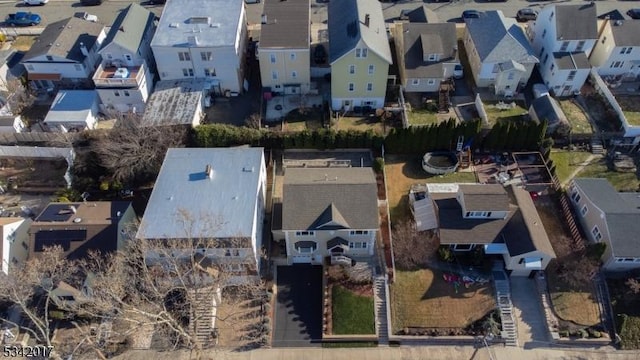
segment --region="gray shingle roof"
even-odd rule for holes
[[[172,125],[192,125],[195,114],[202,100],[205,83],[203,79],[194,79],[190,80],[170,80],[160,81],[155,85],[154,90],[147,102],[141,123],[143,126]]]
[[[571,40],[594,39],[598,39],[597,24],[597,15],[595,1],[587,4],[569,5],[555,5],[556,19],[556,36],[558,40]]]
[[[575,178],[574,182],[590,200],[593,203],[604,212],[610,239],[613,256],[623,257],[627,256],[632,257],[640,257],[640,225],[640,201],[638,193],[618,193],[606,179],[586,178]]]
[[[364,42],[369,49],[390,64],[392,63],[392,59],[381,4],[376,0],[339,0],[341,1],[330,1],[328,8],[329,50],[330,63],[334,62],[350,51],[353,50],[360,41]],[[369,26],[365,25],[366,15],[369,15]]]
[[[466,211],[507,211],[510,209],[509,204],[509,197],[503,186],[499,184],[475,185],[463,185],[459,185],[459,190],[463,195],[464,203]]]
[[[584,52],[554,52],[553,55],[556,63],[559,69],[565,70],[578,69],[590,69],[591,67],[588,58]]]
[[[241,22],[241,16],[245,5],[243,0],[169,0],[165,5],[155,34],[150,46],[176,46],[190,43],[190,38],[194,37],[199,47],[234,46]]]
[[[310,0],[264,0],[264,6],[263,13],[266,17],[266,24],[261,24],[260,41],[260,48],[288,48],[305,49],[309,48],[310,40]]]
[[[88,49],[92,48],[97,40],[98,36],[103,30],[104,26],[100,24],[73,17],[55,22],[48,25],[34,43],[28,52],[24,56],[23,61],[27,61],[33,58],[45,55],[57,56],[78,62],[82,62],[85,58],[80,49],[81,42]]]
[[[467,29],[473,41],[480,58],[482,62],[502,62],[508,60],[513,60],[520,63],[539,63],[535,54],[521,27],[517,25],[514,19],[504,17],[502,11],[488,11],[480,15],[480,18],[465,19]]]
[[[260,175],[263,158],[263,148],[173,148],[168,150],[155,184],[136,237],[147,239],[204,238],[224,238],[251,237],[253,231],[255,211],[260,185]],[[207,165],[211,165],[213,172],[212,178],[207,177],[205,171]]]
[[[112,24],[109,32],[105,40],[102,45],[103,48],[112,42],[131,52],[133,54],[137,53],[139,46],[148,27],[153,25],[155,18],[155,14],[148,10],[137,4],[130,4],[126,9],[120,12]]]
[[[540,251],[555,258],[555,253],[551,244],[541,219],[528,192],[512,185],[509,189],[509,193],[518,208],[518,210],[510,220],[505,229],[505,242],[511,256],[524,254],[535,251]]]
[[[536,99],[532,101],[531,107],[537,116],[541,120],[547,120],[549,125],[553,125],[559,122],[567,122],[567,118],[555,99],[554,99],[549,95],[547,94],[543,96]]]
[[[400,29],[402,36],[396,38],[396,50],[398,62],[400,67],[404,67],[404,76],[407,78],[439,78],[443,77],[443,68],[442,63],[457,61],[457,51],[455,47],[457,43],[456,35],[455,24],[451,23],[438,23],[434,24],[416,23],[402,23]],[[441,54],[440,61],[436,62],[427,62],[423,61],[423,53]],[[433,43],[434,47],[428,46]]]
[[[371,168],[353,168],[321,168],[317,169],[291,168],[286,169],[284,180],[282,214],[282,230],[299,230],[316,229],[318,224],[324,221],[318,221],[332,204],[342,219],[337,216],[333,219],[347,223],[351,229],[378,229],[377,188],[375,177]]]
[[[436,13],[425,5],[423,5],[413,10],[408,13],[408,17],[410,22],[423,23],[440,23],[440,20]]]
[[[640,36],[637,35],[640,34],[640,22],[633,20],[618,20],[616,21],[613,20],[609,21],[616,46],[640,46]]]

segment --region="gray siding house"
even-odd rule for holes
[[[604,271],[625,271],[640,268],[640,199],[636,192],[617,192],[606,179],[584,178],[578,178],[573,180],[569,188],[569,194],[572,204],[575,209],[581,225],[588,239],[593,242],[605,242],[607,246],[602,258]]]

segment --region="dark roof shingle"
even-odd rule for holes
[[[55,22],[48,25],[34,43],[31,48],[24,56],[23,61],[27,61],[36,57],[44,55],[49,55],[64,58],[78,62],[82,62],[85,58],[81,50],[81,43],[88,49],[91,49],[97,41],[98,37],[103,30],[104,26],[100,24],[73,17]]]
[[[260,42],[260,48],[309,48],[310,40],[310,0],[265,0],[263,12],[267,22],[261,25]]]

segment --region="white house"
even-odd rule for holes
[[[551,5],[543,7],[540,11],[535,22],[528,27],[528,34],[534,49],[540,60],[539,69],[544,82],[551,91],[557,96],[569,96],[580,91],[588,76],[591,66],[588,59],[598,38],[597,17],[595,1],[586,4],[568,5]]]
[[[601,25],[601,29],[598,40],[593,50],[589,59],[593,67],[597,68],[598,73],[602,76],[615,76],[620,75],[630,78],[634,78],[640,75],[640,33],[640,23],[633,20],[604,20]]]
[[[91,77],[99,61],[99,56],[97,52],[106,37],[106,33],[102,24],[87,21],[72,17],[49,24],[38,37],[30,49],[23,58],[21,63],[25,66],[31,85],[36,88],[47,89],[57,86],[62,88],[73,87],[79,85],[90,86]]]
[[[120,12],[111,26],[110,30],[99,51],[102,61],[94,75],[93,80],[101,103],[100,107],[103,112],[115,111],[120,113],[131,112],[143,112],[145,104],[151,93],[153,86],[153,77],[151,69],[154,63],[153,56],[150,45],[155,29],[155,14],[137,4],[131,4],[124,10]]]
[[[161,80],[171,80],[196,78],[209,80],[217,91],[224,93],[228,90],[232,92],[242,92],[245,77],[244,68],[247,38],[247,24],[244,0],[171,0],[166,3],[158,27],[151,43],[151,47],[155,58],[158,72]]]
[[[441,245],[449,245],[453,251],[470,251],[482,246],[485,254],[502,256],[506,269],[511,276],[528,276],[536,271],[545,270],[550,261],[556,256],[544,227],[529,193],[523,189],[513,186],[506,188],[499,184],[427,184],[426,198],[430,200],[435,210],[430,212],[435,219],[420,219],[426,223],[437,223],[437,232]]]
[[[98,97],[95,90],[60,90],[56,96],[43,122],[43,123],[50,131],[57,132],[63,132],[93,129],[97,126],[98,119]]]
[[[352,167],[348,168],[287,168],[284,178],[283,197],[281,212],[282,224],[281,229],[273,229],[274,240],[283,242],[286,247],[288,264],[301,263],[322,264],[326,257],[350,264],[353,258],[370,258],[373,254],[379,227],[377,201],[377,186],[373,170],[367,167]]]
[[[586,178],[576,178],[571,182],[568,193],[582,228],[589,240],[596,243],[603,242],[607,245],[602,258],[604,271],[625,271],[640,268],[640,209],[640,198],[636,192],[617,192],[606,179]]]
[[[491,87],[496,95],[511,96],[519,92],[528,81],[534,67],[539,61],[529,43],[524,32],[514,19],[505,17],[502,11],[488,11],[481,14],[479,18],[465,19],[466,25],[464,37],[464,44],[468,57],[472,75],[478,87]]]
[[[29,236],[28,232],[31,220],[27,218],[8,217],[6,218],[0,218],[0,224],[1,238],[0,249],[2,256],[2,272],[8,275],[10,263],[15,266],[20,264],[28,258],[29,250]]]
[[[0,96],[0,133],[18,133],[23,131],[26,127],[22,120],[21,121],[21,116],[13,114],[6,99]]]
[[[199,254],[215,263],[223,262],[223,270],[232,276],[228,281],[242,281],[259,274],[265,201],[266,197],[266,172],[263,148],[239,148],[173,148],[168,150],[137,233],[137,238],[154,241],[181,239],[193,240],[198,239],[213,241],[218,245],[213,248],[192,249]],[[149,252],[147,259],[150,263],[160,261],[159,255]]]

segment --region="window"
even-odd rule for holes
[[[569,75],[567,77],[567,81],[573,81],[577,72],[578,71],[572,70],[574,71],[570,71]]]
[[[123,92],[125,97],[126,95],[127,97],[131,95],[130,94],[128,90],[124,90]]]
[[[290,59],[291,61],[295,61],[296,59],[296,55],[295,53],[291,53],[290,55]]]
[[[115,92],[114,90],[114,94],[117,98],[118,97],[120,96],[120,92],[116,90]]]
[[[547,31],[548,30],[544,29],[542,34],[542,38],[544,38],[546,35]]]
[[[368,67],[368,74],[374,74],[375,70],[375,66],[372,64],[371,63]]]
[[[433,79],[428,79],[427,82],[428,85],[433,85],[435,84],[435,80]]]
[[[578,192],[574,192],[571,196],[571,197],[575,203],[579,203],[579,202],[581,198],[581,196]]]
[[[317,246],[316,242],[310,241],[299,241],[294,244],[294,248],[300,253],[311,253],[315,251]]]
[[[182,69],[183,75],[184,76],[186,76],[184,77],[188,76],[188,69],[184,68]]]
[[[277,63],[276,62],[276,55],[274,54],[270,54],[270,62],[273,64]]]
[[[315,231],[297,231],[296,234],[296,236],[315,236]]]
[[[624,63],[623,61],[616,61],[612,63],[610,67],[613,68],[619,68],[623,67]]]
[[[48,55],[46,57],[47,61],[53,61],[53,57]]]
[[[552,63],[550,67],[550,71],[553,71],[555,67],[555,64]]]
[[[549,17],[549,21],[551,21],[554,15],[554,12],[552,11]]]
[[[297,71],[292,71],[291,76],[293,78],[297,78]]]
[[[29,246],[23,241],[22,240],[21,244],[25,250],[29,250]]]
[[[231,256],[231,251],[230,249],[226,249],[225,252],[225,256]]]
[[[545,51],[544,47],[542,47],[540,53],[540,57],[542,57]]]
[[[368,49],[366,48],[356,48],[355,52],[356,56],[356,58],[366,58],[368,53]]]
[[[509,72],[507,77],[509,81],[510,80],[513,80],[515,75],[514,74],[513,72]]]
[[[582,52],[585,44],[585,42],[586,41],[582,40],[580,41],[579,41],[576,47],[575,51],[578,52]]]
[[[491,215],[491,212],[481,211],[470,211],[466,213],[466,217],[478,218],[479,217],[487,217]]]
[[[354,230],[350,231],[350,233],[351,236],[358,235],[368,235],[369,233],[369,231],[367,230]]]
[[[602,234],[601,234],[597,225],[596,226],[595,225],[591,231],[591,232],[595,241],[599,242],[602,238]]]
[[[374,91],[373,90],[373,84],[371,83],[367,83],[367,88],[366,88],[368,92]]]
[[[582,205],[584,206],[581,209],[581,214],[583,217],[588,213],[588,209],[586,205]]]
[[[14,257],[13,256],[11,262],[15,265],[17,265],[18,264],[18,260]]]
[[[106,58],[110,60],[114,58],[113,57],[111,53],[107,53],[106,56]]]
[[[562,45],[561,46],[560,51],[566,51],[570,43],[570,41],[563,41]]]
[[[82,70],[82,66],[79,64],[75,64],[74,67],[76,71],[80,71]]]
[[[543,62],[543,65],[546,65],[547,61],[549,57],[549,55],[547,54],[545,54]]]
[[[349,248],[352,249],[366,249],[367,247],[367,242],[350,242],[349,244]]]
[[[212,52],[200,52],[201,56],[201,60],[204,61],[211,61],[212,59]]]
[[[238,257],[240,256],[240,253],[238,249],[234,249],[233,252],[233,256]]]
[[[603,44],[606,42],[607,38],[608,37],[604,36],[601,42]]]
[[[277,80],[278,78],[278,72],[274,70],[273,72],[272,70],[272,80]]]
[[[428,59],[428,61],[437,61],[437,55],[435,54],[429,54]]]
[[[348,90],[352,92],[353,91],[355,90],[355,86],[354,83],[349,83],[348,86]]]
[[[124,55],[125,59],[125,60],[130,61],[132,61],[132,56],[130,54],[126,54]]]
[[[418,85],[420,84],[420,80],[418,79],[412,79],[412,85]]]
[[[622,47],[620,51],[620,54],[629,54],[631,52],[632,48],[633,47]]]
[[[191,61],[189,52],[178,52],[179,61]]]
[[[188,69],[188,73],[189,75],[187,76],[193,77],[194,75],[194,70],[191,68]]]
[[[355,74],[355,65],[349,65],[349,74]]]
[[[210,76],[216,76],[215,69],[211,69],[205,68],[204,71],[205,76],[209,77]]]

